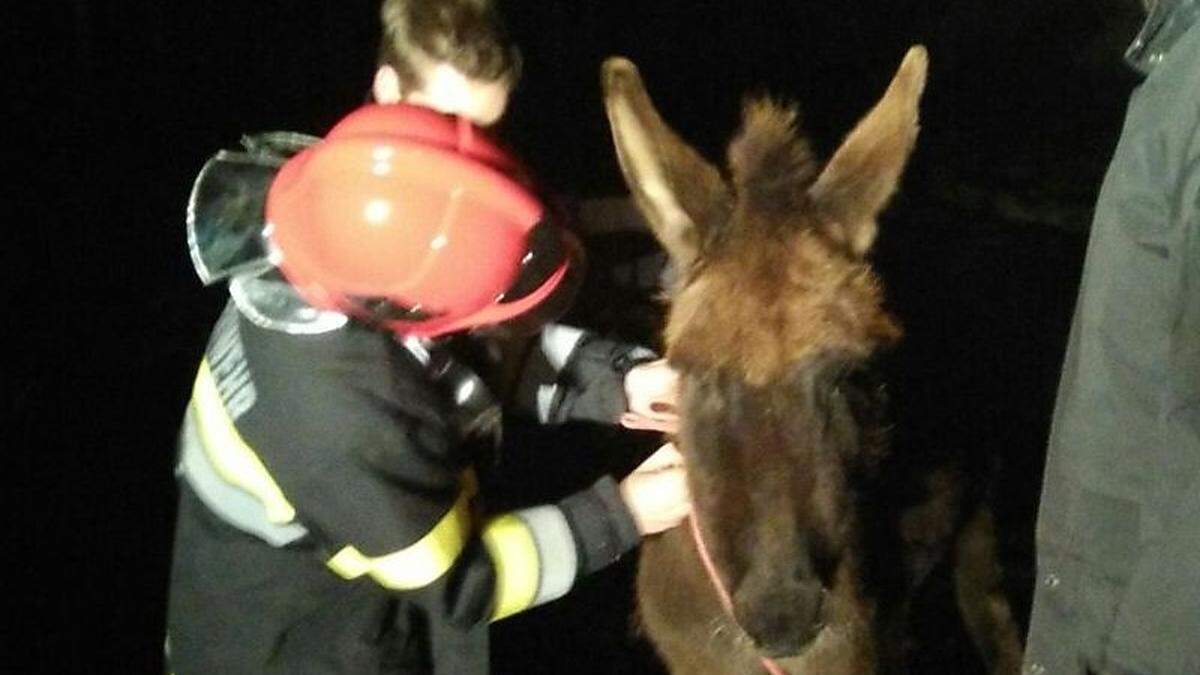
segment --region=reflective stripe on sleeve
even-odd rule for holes
[[[562,370],[586,333],[581,329],[560,324],[551,324],[542,329],[540,343],[541,348],[548,361],[556,372]]]
[[[482,531],[482,540],[492,560],[495,571],[495,599],[492,620],[498,620],[519,612],[533,605],[538,593],[540,571],[538,550],[531,530],[522,519],[513,514],[504,514],[489,521]]]
[[[269,523],[284,524],[295,520],[296,513],[255,452],[242,438],[225,409],[207,361],[202,360],[193,390],[192,407],[201,444],[213,468],[224,481],[249,493],[263,503]]]
[[[556,384],[546,384],[537,386],[536,395],[536,412],[538,421],[545,424],[550,422],[561,387]]]
[[[268,520],[266,508],[262,499],[228,482],[217,472],[201,439],[194,404],[188,406],[180,439],[179,473],[200,500],[216,515],[228,524],[260,538],[275,547],[281,547],[300,539],[308,534],[307,529],[297,521],[286,523],[273,523]]]
[[[567,520],[561,509],[552,505],[545,505],[519,511],[515,514],[528,526],[538,550],[540,565],[539,583],[533,605],[537,605],[554,600],[566,594],[573,585],[578,573],[579,566],[575,540]]]
[[[445,574],[459,557],[471,532],[470,512],[469,507],[470,489],[463,489],[454,505],[424,537],[408,547],[382,556],[372,558],[364,555],[353,546],[347,546],[327,561],[327,566],[338,575],[348,580],[368,575],[383,587],[393,590],[412,590],[429,585]]]

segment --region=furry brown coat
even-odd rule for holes
[[[680,140],[660,118],[644,89],[637,67],[625,59],[611,58],[603,68],[605,100],[620,163],[635,200],[680,272],[665,332],[668,359],[681,373],[681,427],[677,442],[688,463],[689,479],[705,540],[734,605],[732,618],[722,610],[685,527],[645,542],[639,576],[640,611],[646,631],[673,673],[759,673],[761,654],[773,657],[790,672],[829,675],[903,671],[903,631],[910,594],[959,536],[959,595],[965,618],[997,674],[1015,671],[1021,653],[1016,630],[999,590],[989,516],[983,510],[969,520],[962,512],[961,486],[951,468],[923,466],[919,474],[902,475],[890,469],[883,387],[872,372],[872,358],[901,338],[898,322],[884,309],[882,285],[866,258],[876,235],[876,217],[892,196],[917,135],[918,104],[927,73],[926,51],[914,46],[908,53],[886,92],[823,167],[796,131],[796,109],[764,99],[746,103],[742,130],[728,147],[728,172],[721,171]],[[907,500],[895,501],[897,485],[909,481]]]

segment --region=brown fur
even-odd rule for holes
[[[645,542],[639,576],[640,611],[647,632],[674,673],[759,673],[759,655],[776,655],[789,672],[855,675],[900,669],[903,662],[904,624],[910,594],[948,549],[962,523],[962,487],[949,467],[912,476],[889,464],[884,390],[872,374],[871,359],[900,338],[900,327],[884,308],[882,285],[864,257],[875,238],[877,216],[893,193],[917,135],[917,111],[926,71],[925,51],[912,48],[883,97],[823,167],[796,131],[797,109],[762,99],[746,103],[742,129],[728,148],[729,180],[676,136],[657,114],[632,63],[612,58],[604,66],[605,100],[623,173],[644,216],[680,271],[665,332],[668,358],[681,374],[681,427],[677,441],[687,461],[695,512],[734,606],[732,618],[722,610],[685,527]],[[974,604],[966,614],[983,651],[1003,674],[1015,662],[1010,615],[981,609],[995,602],[998,583],[986,520],[976,519],[963,559],[974,567],[959,574],[961,599]]]

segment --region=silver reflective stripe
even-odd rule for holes
[[[562,597],[571,589],[578,572],[578,557],[574,538],[563,512],[556,506],[546,505],[517,511],[515,515],[523,521],[531,532],[537,549],[540,562],[540,572],[537,592],[532,605],[538,605]]]
[[[308,304],[286,280],[272,277],[269,269],[267,273],[241,274],[234,276],[230,281],[228,290],[239,312],[252,323],[264,329],[295,335],[316,335],[338,330],[348,323],[349,316],[332,310],[319,309]]]
[[[551,324],[544,328],[541,335],[541,348],[548,361],[556,372],[561,371],[585,334],[581,329],[560,324]]]
[[[223,480],[211,463],[201,441],[193,409],[189,406],[184,420],[181,442],[179,472],[206,507],[222,520],[235,528],[259,538],[277,548],[299,540],[309,532],[299,523],[276,524],[269,521],[264,504],[247,492]]]
[[[402,344],[418,361],[423,366],[429,367],[431,356],[428,347],[427,340],[412,336],[407,336],[402,340]]]
[[[551,415],[557,396],[560,387],[556,384],[539,385],[536,391],[536,410],[538,421],[544,424],[549,423]]]

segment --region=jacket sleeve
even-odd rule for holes
[[[578,328],[553,323],[542,331],[538,348],[532,350],[524,369],[517,390],[516,402],[519,411],[535,416],[541,423],[556,424],[572,421],[615,423],[627,408],[624,386],[624,377],[634,365],[658,358],[649,348],[603,338]]]
[[[1177,165],[1178,174],[1160,184],[1173,198],[1173,210],[1158,227],[1169,234],[1166,246],[1179,286],[1171,291],[1178,299],[1166,335],[1166,394],[1162,399],[1163,409],[1156,418],[1154,443],[1162,446],[1145,454],[1161,462],[1171,461],[1173,471],[1200,464],[1200,350],[1196,338],[1200,323],[1200,120],[1193,93],[1200,85],[1200,25],[1194,25],[1154,70],[1143,86],[1154,90],[1155,116],[1155,176],[1170,175]],[[1200,478],[1193,477],[1175,489],[1167,518],[1153,518],[1144,514],[1140,551],[1127,588],[1112,619],[1108,666],[1119,672],[1200,673],[1200,517]],[[1169,489],[1160,483],[1159,492]]]
[[[1113,653],[1134,661],[1117,666],[1147,672],[1200,673],[1200,588],[1200,479],[1194,478],[1180,489],[1169,520],[1155,536],[1145,538],[1126,593],[1116,612],[1111,640]],[[1159,441],[1178,462],[1189,461],[1193,467],[1200,456],[1200,349],[1196,337],[1200,328],[1200,118],[1196,115],[1192,96],[1179,97],[1192,111],[1188,126],[1178,128],[1177,144],[1186,148],[1184,166],[1178,181],[1178,230],[1183,233],[1174,240],[1178,253],[1172,252],[1180,271],[1179,305],[1167,338],[1168,378],[1164,412],[1158,420]],[[1181,92],[1200,85],[1200,69],[1195,69],[1195,56],[1188,63],[1190,77],[1179,86]],[[1193,28],[1191,53],[1200,55],[1200,26]],[[1187,119],[1185,109],[1173,119]],[[1167,456],[1161,450],[1154,456]]]
[[[321,558],[332,572],[349,581],[367,577],[384,588],[400,593],[461,628],[499,619],[565,595],[580,577],[611,564],[637,545],[640,536],[612,478],[607,477],[559,502],[498,514],[485,514],[480,507],[472,471],[458,472],[444,459],[454,453],[453,443],[430,417],[390,410],[388,415],[346,430],[342,436],[354,447],[348,452],[330,453],[331,461],[308,472],[306,480],[292,489],[298,514],[320,544]]]
[[[639,534],[612,478],[606,477],[591,486],[559,502],[483,517],[474,505],[474,480],[466,473],[453,494],[437,491],[408,491],[393,482],[392,477],[382,473],[356,477],[357,488],[320,501],[304,515],[327,544],[324,563],[336,574],[349,581],[366,576],[387,589],[406,594],[434,614],[443,616],[461,628],[499,619],[565,595],[579,578],[614,562],[638,544]],[[390,501],[398,507],[391,514],[366,508],[372,491],[395,493]]]

